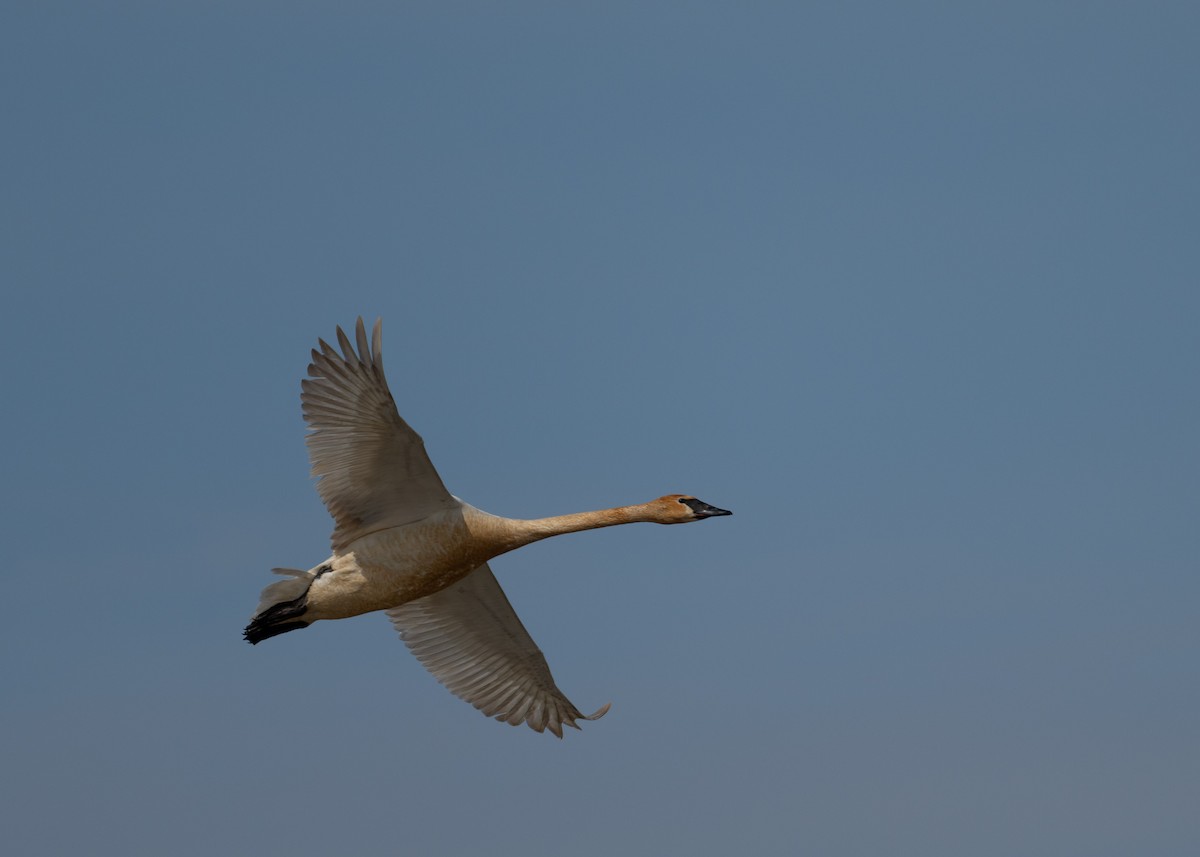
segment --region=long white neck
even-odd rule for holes
[[[471,528],[475,535],[492,542],[503,552],[557,535],[630,523],[654,521],[647,503],[536,519],[513,519],[495,516],[472,509]]]
[[[622,524],[653,521],[646,504],[636,504],[595,511],[583,512],[530,520],[509,520],[515,530],[531,536],[530,541],[534,541],[557,535],[612,526]]]

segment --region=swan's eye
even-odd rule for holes
[[[682,498],[682,497],[677,499],[677,502],[681,504],[687,504],[686,498]]]

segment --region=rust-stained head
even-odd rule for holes
[[[686,523],[712,517],[732,515],[732,512],[712,506],[690,495],[680,494],[670,494],[646,504],[652,521],[658,523],[667,524]]]

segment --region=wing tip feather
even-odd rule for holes
[[[595,721],[605,716],[611,708],[612,703],[610,701],[590,715],[584,716],[581,715],[578,719],[589,721]]]

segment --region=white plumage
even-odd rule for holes
[[[487,564],[489,559],[528,543],[559,534],[632,522],[681,523],[730,514],[687,495],[666,495],[648,503],[534,520],[518,520],[489,515],[449,494],[425,451],[421,437],[400,417],[383,373],[380,322],[376,321],[369,344],[362,318],[357,319],[354,343],[338,328],[340,352],[321,339],[302,385],[302,412],[310,428],[307,443],[318,490],[334,521],[331,558],[311,570],[274,569],[287,578],[267,586],[244,637],[252,643],[326,619],[335,619],[384,610],[409,648],[431,673],[453,693],[495,719],[562,736],[562,727],[603,716],[608,705],[585,717],[557,687],[543,655],[520,622]]]

